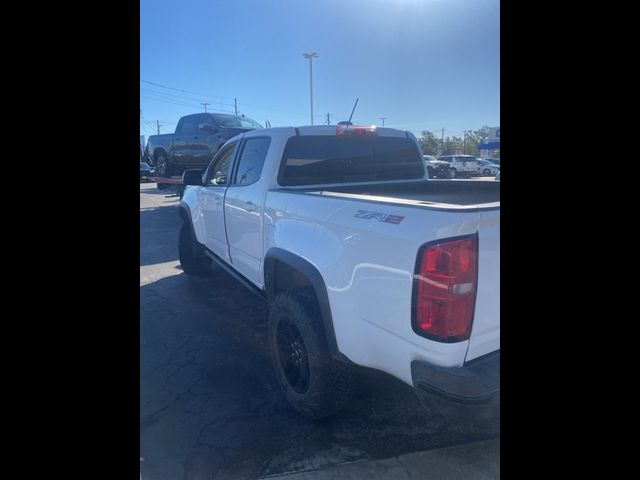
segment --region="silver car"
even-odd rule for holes
[[[500,166],[493,163],[485,159],[477,159],[478,167],[478,174],[483,177],[494,176],[498,174],[500,170]]]

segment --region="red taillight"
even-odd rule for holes
[[[425,246],[421,249],[414,278],[413,328],[418,334],[441,341],[450,342],[460,341],[468,339],[470,334],[475,306],[477,276],[478,236],[473,236],[460,239],[439,242]]]
[[[366,126],[344,125],[337,125],[336,130],[336,136],[357,136],[376,135],[378,134],[376,126]]]

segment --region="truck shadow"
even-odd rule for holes
[[[248,476],[255,477],[285,472],[322,451],[327,454],[329,464],[371,458],[385,458],[406,453],[481,440],[492,436],[452,429],[423,409],[411,388],[393,377],[377,371],[363,369],[355,399],[342,413],[323,421],[311,422],[301,417],[290,408],[280,391],[271,367],[266,335],[267,304],[249,292],[224,271],[216,270],[207,278],[192,278],[182,273],[142,286],[140,290],[141,450],[147,458],[164,455],[166,445],[176,446],[175,450],[190,452],[184,464],[186,470],[201,468],[233,476],[230,469],[242,462]]]

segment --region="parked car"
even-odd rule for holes
[[[150,181],[150,178],[155,174],[154,170],[150,165],[145,162],[140,161],[140,181]]]
[[[486,160],[498,166],[500,166],[500,158],[487,158],[484,160]]]
[[[496,174],[495,180],[500,180],[500,171],[498,171],[497,176]]]
[[[331,415],[345,406],[355,389],[356,365],[385,371],[414,388],[422,402],[465,415],[470,409],[494,412],[499,403],[500,327],[500,182],[447,182],[429,181],[418,141],[412,133],[388,128],[342,125],[271,128],[243,133],[227,141],[202,174],[199,169],[184,171],[185,192],[178,208],[183,222],[179,234],[179,261],[187,275],[206,275],[214,262],[269,303],[268,345],[275,374],[290,404],[300,413],[314,419]]]
[[[228,139],[240,133],[262,128],[260,124],[251,119],[230,114],[216,113],[200,113],[182,117],[179,121],[174,134],[153,135],[149,137],[147,145],[149,157],[156,169],[158,177],[167,177],[180,174],[187,168],[205,168],[218,150]]]
[[[482,176],[495,176],[500,170],[500,166],[495,164],[491,162],[486,159],[477,159],[478,167],[478,173]]]
[[[424,160],[428,175],[429,178],[450,178],[450,166],[448,162],[441,160],[436,159],[434,156],[428,155],[423,155]]]
[[[470,155],[446,155],[444,156],[438,157],[438,160],[444,160],[450,164],[450,173],[451,178],[461,177],[466,178],[473,176],[477,176],[478,172],[477,167],[477,157]]]

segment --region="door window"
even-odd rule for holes
[[[197,124],[196,126],[197,119],[196,115],[189,117],[183,118],[183,119],[176,134],[193,134],[196,132]]]
[[[257,138],[250,138],[245,141],[239,160],[234,184],[240,186],[251,185],[259,180],[263,166],[269,147],[271,140],[269,137],[261,137]]]
[[[214,160],[210,169],[208,185],[228,185],[229,181],[229,176],[234,155],[236,144],[231,144],[219,153]]]

